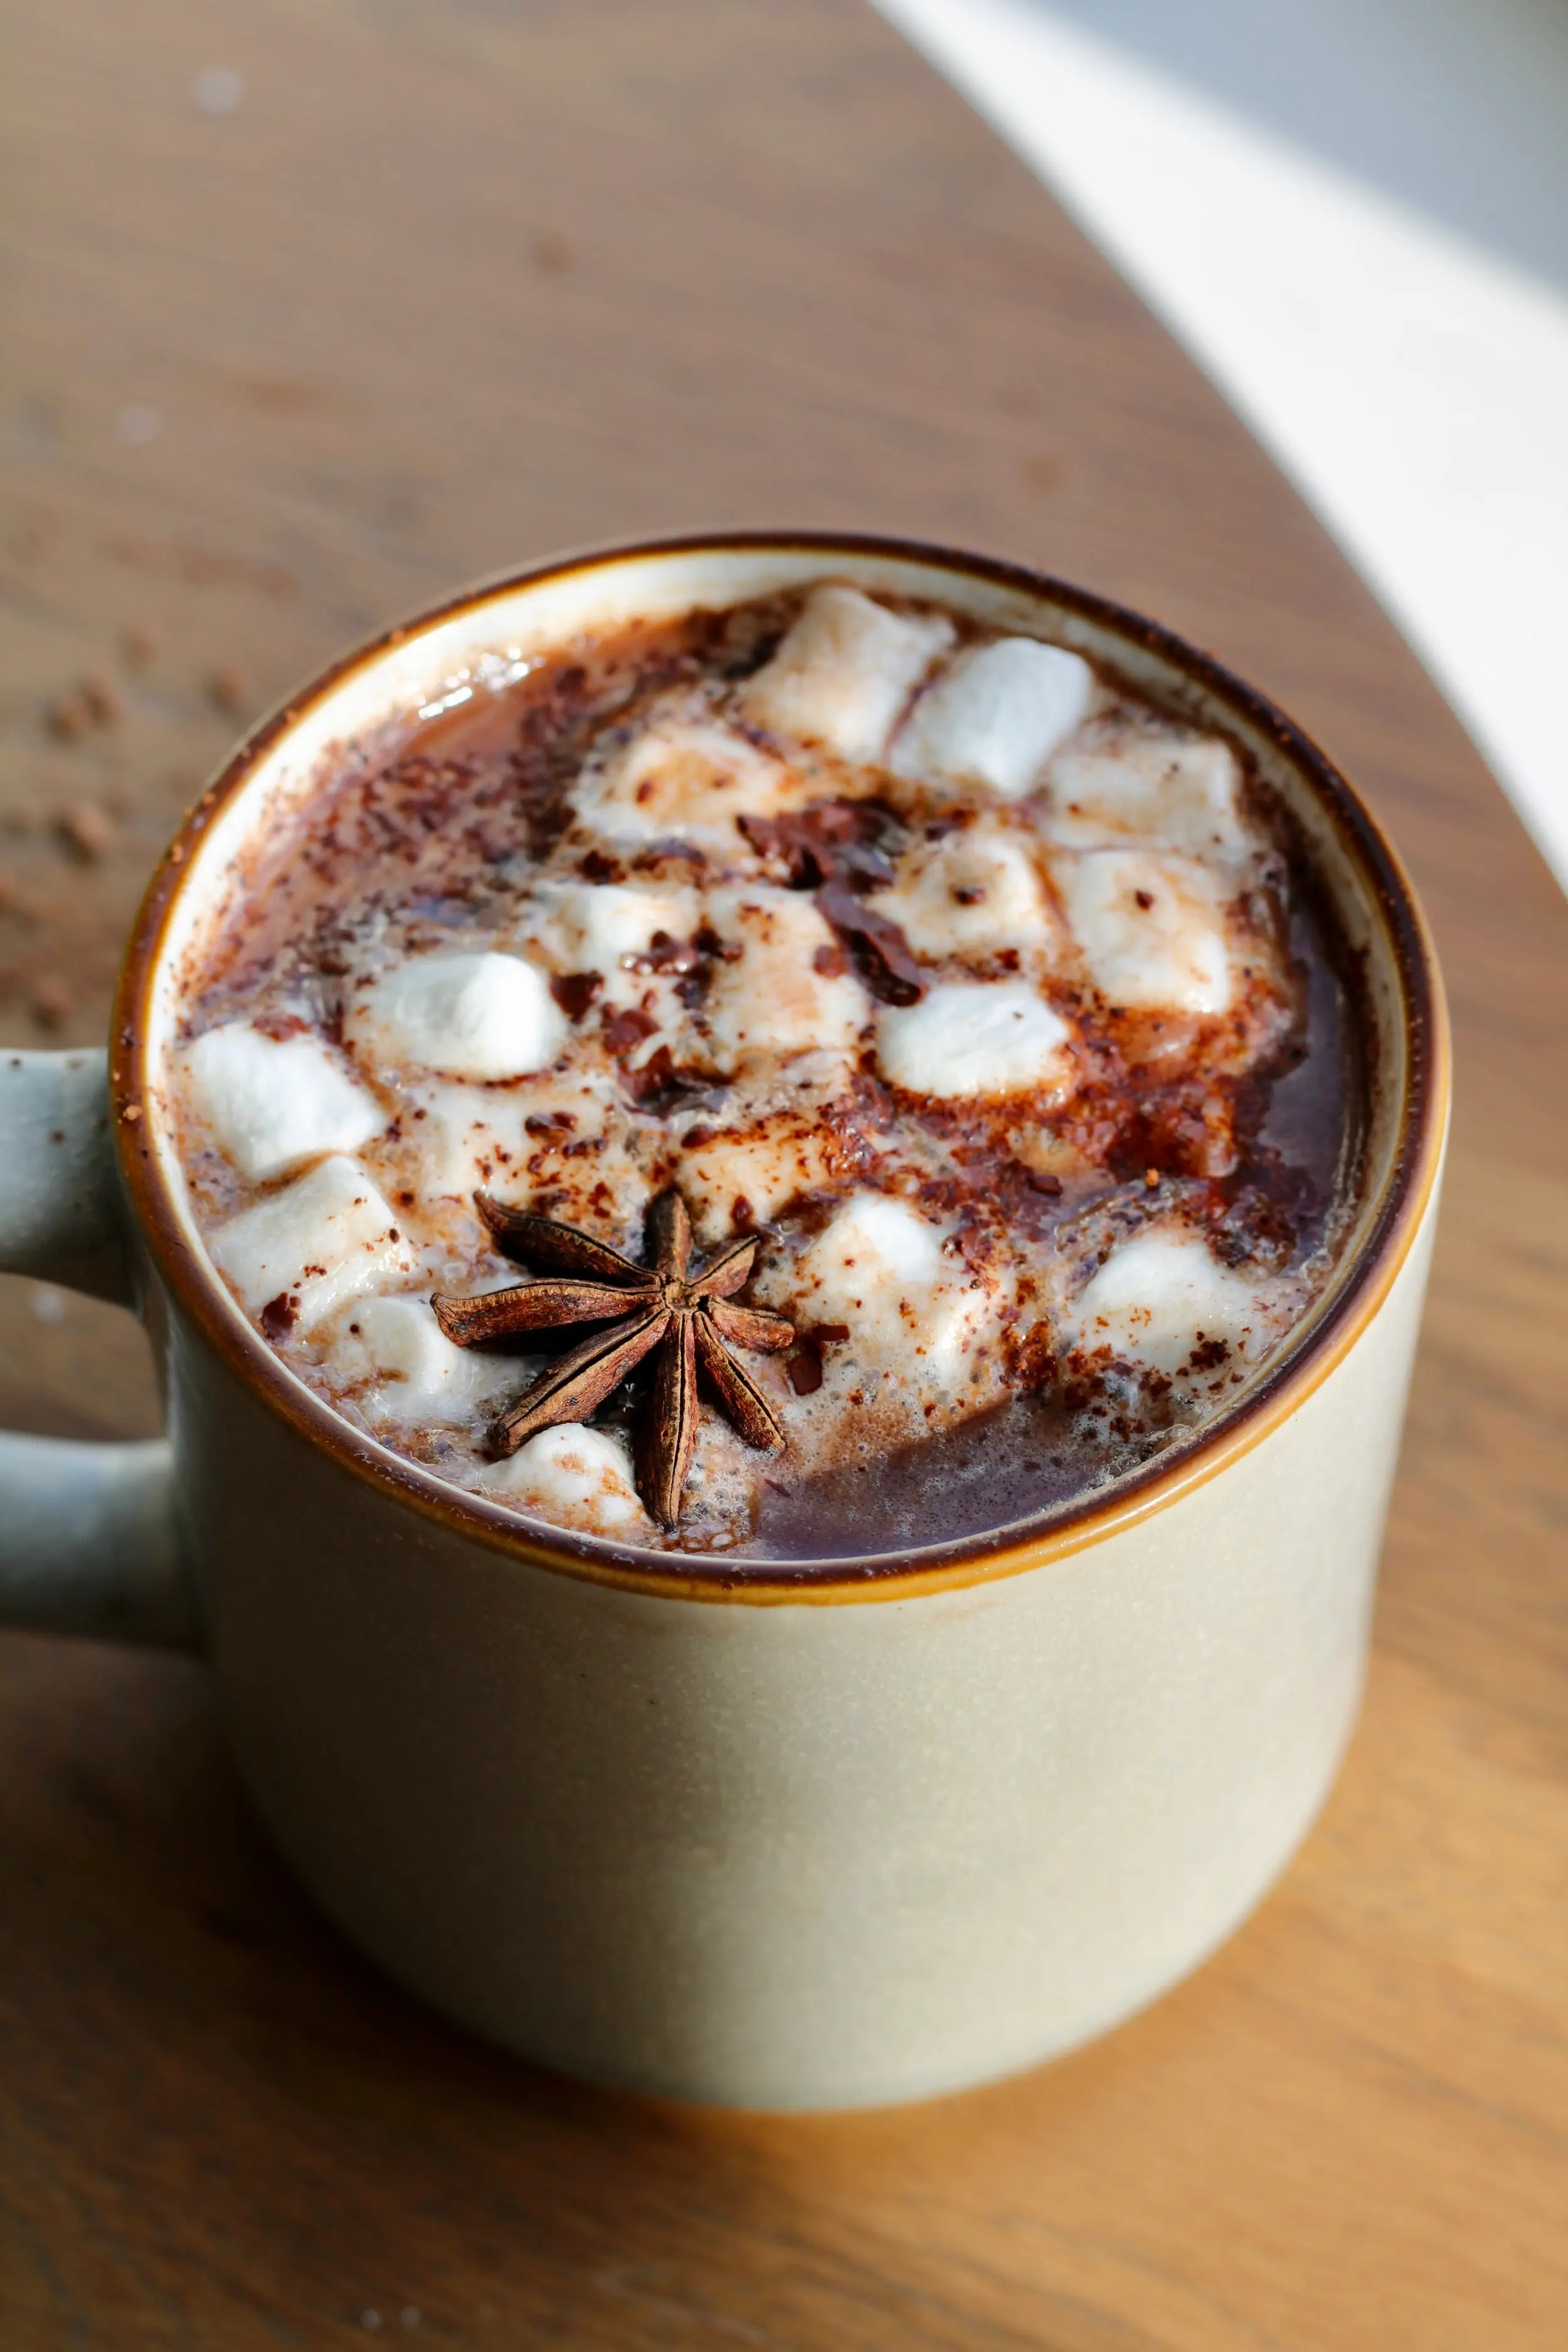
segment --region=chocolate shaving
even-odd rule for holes
[[[787,887],[815,889],[836,878],[860,891],[884,886],[893,879],[893,861],[906,838],[905,829],[894,813],[879,801],[828,801],[771,818],[742,815],[737,821],[747,841]]]
[[[292,1330],[299,1318],[301,1305],[298,1295],[285,1292],[278,1295],[263,1306],[258,1319],[263,1334],[275,1344],[280,1344]]]
[[[740,943],[724,940],[710,926],[704,925],[695,935],[695,944],[704,956],[728,962],[739,961],[745,951]]]
[[[928,985],[899,925],[865,906],[845,884],[834,880],[816,892],[816,905],[833,929],[868,992],[879,1002],[899,1007],[912,1005],[922,998]]]
[[[683,1076],[673,1061],[668,1046],[661,1044],[642,1066],[622,1066],[621,1078],[625,1092],[635,1108],[647,1115],[668,1116],[711,1098],[713,1088],[706,1077]]]
[[[655,1034],[659,1025],[657,1020],[638,1008],[633,1007],[607,1013],[603,1017],[602,1029],[605,1044],[610,1052],[617,1057],[625,1056]]]
[[[626,969],[640,973],[688,975],[700,969],[704,953],[695,943],[678,940],[665,930],[654,930],[647,950],[626,956],[624,960]]]
[[[603,976],[595,970],[552,976],[549,983],[552,995],[558,1006],[571,1019],[579,1019],[587,1012],[603,985]]]

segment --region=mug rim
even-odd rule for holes
[[[1163,1510],[1252,1449],[1300,1409],[1373,1321],[1422,1229],[1440,1171],[1452,1081],[1447,1007],[1430,931],[1401,859],[1353,787],[1316,742],[1270,700],[1209,654],[1130,607],[1025,564],[916,540],[852,531],[742,530],[672,535],[597,545],[484,579],[363,641],[310,678],[246,733],[182,821],[149,881],[132,931],[117,992],[110,1056],[112,1127],[122,1178],[152,1259],[170,1290],[229,1370],[297,1434],[374,1488],[465,1538],[525,1564],[660,1598],[771,1604],[905,1599],[1007,1578],[1088,1548]],[[858,1560],[750,1561],[725,1569],[721,1556],[641,1550],[533,1521],[479,1494],[454,1486],[362,1433],[298,1379],[250,1326],[189,1239],[148,1129],[154,1098],[146,1066],[147,1013],[174,908],[207,825],[247,788],[263,757],[335,689],[413,638],[507,595],[631,560],[749,552],[908,561],[1051,604],[1163,661],[1268,740],[1306,779],[1371,895],[1393,952],[1405,1044],[1405,1094],[1382,1195],[1333,1297],[1261,1378],[1167,1463],[1156,1459],[1044,1525],[1026,1519],[952,1541]]]

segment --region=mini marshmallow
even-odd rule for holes
[[[458,1348],[441,1332],[426,1297],[406,1295],[370,1297],[340,1312],[335,1360],[347,1382],[374,1382],[361,1402],[371,1418],[411,1422],[458,1421],[504,1381],[508,1366],[493,1356]]]
[[[1218,1342],[1244,1356],[1271,1333],[1271,1318],[1253,1286],[1239,1273],[1221,1265],[1199,1234],[1157,1226],[1144,1231],[1115,1251],[1090,1279],[1063,1325],[1063,1336],[1089,1354],[1108,1347],[1116,1357],[1172,1376],[1183,1370],[1201,1341]]]
[[[1026,984],[953,982],[932,988],[918,1004],[883,1013],[878,1037],[878,1065],[885,1079],[904,1090],[943,1099],[1005,1095],[1045,1087],[1058,1102],[1075,1089],[1076,1075],[1068,1024]]]
[[[847,761],[858,763],[878,762],[885,756],[889,738],[912,692],[931,665],[953,639],[952,625],[943,617],[901,617],[847,584],[828,583],[816,589],[772,657],[742,688],[740,700],[748,715],[773,732],[823,744]]]
[[[470,1202],[474,1190],[502,1181],[504,1171],[522,1165],[539,1139],[527,1127],[528,1118],[566,1112],[573,1124],[562,1133],[574,1136],[601,1132],[604,1119],[602,1090],[550,1074],[532,1083],[498,1088],[426,1076],[408,1079],[402,1087],[402,1145],[392,1162],[402,1183],[416,1192],[424,1208],[443,1200]]]
[[[660,934],[667,942],[689,940],[700,921],[696,895],[689,891],[646,890],[623,885],[578,883],[562,891],[556,924],[566,965],[573,971],[599,972],[603,984],[594,1000],[595,1005],[637,1003],[654,982],[648,971],[627,969],[630,961],[647,958]]]
[[[1241,770],[1234,753],[1225,742],[1173,730],[1120,730],[1104,742],[1064,751],[1052,764],[1048,782],[1047,837],[1062,845],[1079,848],[1145,846],[1206,857],[1237,858],[1251,855],[1258,845],[1241,808]]]
[[[1195,1015],[1217,1015],[1228,1010],[1234,993],[1231,963],[1218,886],[1211,871],[1194,859],[1151,852],[1102,850],[1053,859],[1053,872],[1068,920],[1095,988],[1109,1003],[1124,1009],[1176,1011]]]
[[[335,1155],[218,1228],[210,1238],[213,1260],[253,1317],[279,1297],[289,1300],[288,1328],[305,1333],[345,1301],[413,1271],[417,1260],[389,1204],[352,1159]]]
[[[490,951],[442,951],[413,957],[389,970],[351,997],[344,1019],[344,1037],[376,1066],[428,1070],[476,1080],[499,1080],[537,1073],[554,1060],[565,1043],[568,1026],[542,971],[521,957]]]
[[[374,1098],[349,1077],[325,1045],[312,1034],[274,1040],[242,1021],[206,1031],[181,1055],[190,1100],[241,1176],[251,1182],[264,1181],[330,1152],[353,1150],[384,1130],[388,1116]]]
[[[632,1482],[629,1451],[616,1435],[583,1424],[565,1423],[543,1430],[524,1443],[514,1455],[486,1473],[485,1489],[509,1503],[535,1511],[555,1522],[596,1532],[621,1530],[647,1520]]]
[[[680,1181],[700,1240],[710,1245],[726,1238],[735,1221],[735,1202],[744,1200],[753,1223],[769,1223],[802,1193],[822,1191],[833,1183],[839,1154],[833,1133],[815,1114],[797,1118],[786,1114],[763,1122],[760,1129],[737,1135],[720,1132],[708,1142],[683,1150]]]
[[[783,762],[713,717],[706,706],[683,697],[659,709],[642,730],[602,761],[591,763],[572,792],[578,822],[605,837],[638,843],[675,836],[722,849],[743,847],[735,822],[740,814],[762,815],[801,795],[801,786]]]
[[[970,1275],[962,1258],[944,1250],[945,1233],[900,1199],[862,1192],[839,1210],[805,1254],[796,1270],[791,1292],[803,1322],[843,1322],[849,1326],[852,1361],[898,1370],[950,1386],[994,1303],[991,1293]]]
[[[1071,652],[1027,637],[999,639],[963,654],[921,695],[895,742],[890,765],[898,776],[931,786],[979,784],[1011,801],[1032,791],[1047,759],[1083,721],[1094,695],[1094,675],[1088,663]]]
[[[1028,842],[1018,834],[980,822],[933,842],[919,842],[899,858],[891,887],[877,892],[871,902],[875,912],[897,923],[915,953],[933,957],[992,954],[1009,948],[1049,954],[1056,946],[1059,927],[1049,906]]]
[[[726,943],[742,950],[738,959],[717,961],[705,1009],[712,1060],[718,1070],[731,1074],[747,1059],[762,1053],[789,1055],[815,1048],[847,1049],[854,1044],[868,1016],[868,1002],[858,981],[843,969],[844,959],[833,931],[807,895],[761,885],[711,892],[707,900],[708,922]]]
[[[946,1267],[942,1249],[945,1234],[902,1199],[877,1193],[860,1193],[834,1217],[806,1257],[815,1279],[837,1284],[841,1299],[863,1289],[867,1280],[889,1278],[914,1287],[927,1286],[941,1279]]]

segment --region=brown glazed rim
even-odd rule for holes
[[[1289,1419],[1342,1360],[1375,1318],[1419,1232],[1439,1174],[1450,1087],[1447,1014],[1429,934],[1397,856],[1355,793],[1321,750],[1268,700],[1173,634],[1107,599],[1018,565],[913,541],[825,531],[739,531],[681,536],[591,549],[480,583],[395,627],[339,660],[256,727],[185,817],[148,886],[121,972],[110,1056],[114,1127],[126,1188],[161,1276],[223,1362],[301,1438],[322,1448],[341,1467],[454,1533],[529,1566],[666,1599],[770,1604],[905,1599],[1005,1578],[1062,1558],[1145,1519],[1221,1472]],[[728,1570],[702,1556],[616,1549],[608,1540],[545,1528],[398,1457],[353,1428],[299,1381],[254,1331],[191,1244],[148,1130],[153,1102],[145,1065],[149,1002],[173,910],[207,824],[245,787],[263,754],[328,693],[410,637],[503,594],[631,559],[751,551],[922,563],[1049,602],[1162,658],[1273,744],[1309,780],[1369,887],[1394,950],[1406,1033],[1405,1088],[1393,1163],[1375,1213],[1337,1295],[1264,1378],[1172,1462],[1151,1464],[1082,1509],[1046,1524],[1026,1521],[955,1542],[860,1561],[759,1562]]]

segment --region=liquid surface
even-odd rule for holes
[[[1071,654],[828,582],[807,593],[572,646],[531,667],[499,656],[426,711],[332,756],[300,814],[256,847],[192,961],[168,1109],[197,1218],[219,1271],[267,1342],[346,1419],[462,1487],[619,1546],[797,1561],[900,1553],[1062,1508],[1183,1441],[1246,1391],[1330,1273],[1357,1182],[1363,1084],[1347,966],[1279,818],[1232,746],[1161,714]],[[565,1222],[638,1258],[649,1202],[672,1185],[688,1203],[701,1256],[754,1233],[756,1265],[741,1300],[795,1326],[788,1348],[738,1356],[788,1442],[773,1454],[748,1445],[708,1390],[679,1524],[662,1528],[638,1497],[631,1432],[648,1411],[649,1364],[584,1417],[506,1450],[497,1425],[583,1328],[458,1349],[429,1306],[528,1281],[475,1207],[476,1193]]]

